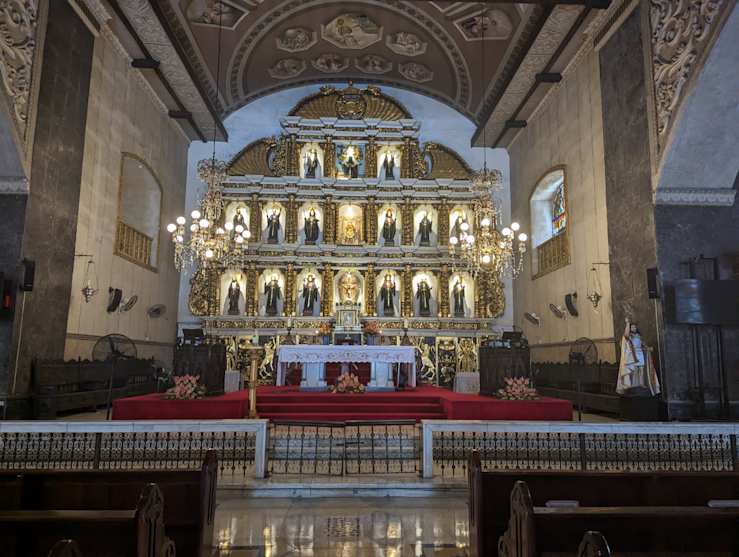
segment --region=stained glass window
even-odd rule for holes
[[[564,188],[564,184],[562,184],[555,194],[553,202],[553,235],[557,235],[561,233],[565,230],[567,224],[566,217],[566,205]]]

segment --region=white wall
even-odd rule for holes
[[[605,197],[605,178],[600,85],[598,54],[592,51],[559,90],[556,96],[535,122],[530,123],[523,136],[510,148],[513,215],[525,231],[531,230],[529,219],[529,197],[536,183],[547,170],[556,165],[566,165],[567,193],[571,264],[532,281],[530,259],[526,260],[524,273],[514,283],[514,298],[515,324],[522,327],[532,346],[532,360],[536,362],[566,362],[570,343],[583,336],[597,341],[600,360],[615,362],[614,334],[610,299],[610,276],[607,265],[598,266],[604,297],[596,312],[586,298],[588,294],[588,276],[593,263],[608,261],[608,239]],[[564,295],[575,292],[579,295],[576,304],[580,317],[571,317],[566,321],[557,319],[549,309],[549,303],[564,307]],[[540,327],[531,324],[522,316],[525,311],[543,316]]]
[[[119,333],[128,336],[136,343],[139,357],[157,357],[170,365],[173,343],[176,337],[179,282],[179,274],[173,266],[173,246],[165,227],[184,208],[185,182],[188,146],[158,111],[132,74],[131,67],[119,58],[114,49],[102,36],[95,40],[93,64],[89,96],[76,243],[74,247],[76,253],[92,255],[96,265],[100,292],[87,304],[81,294],[87,258],[76,257],[67,328],[65,358],[90,358],[92,347],[98,338],[110,333]],[[113,254],[122,152],[130,152],[144,159],[155,172],[163,187],[162,218],[158,272],[153,272]],[[138,303],[127,313],[107,313],[109,287],[121,289],[124,297],[138,295]],[[159,303],[167,305],[167,315],[149,322],[147,331],[147,308]]]
[[[470,141],[475,131],[475,125],[450,107],[427,97],[400,89],[389,87],[381,87],[383,92],[397,99],[406,106],[414,118],[422,123],[420,134],[421,143],[432,141],[443,143],[456,151],[475,169],[483,167],[483,151],[487,151],[487,166],[500,170],[503,177],[504,189],[496,194],[503,200],[503,222],[510,223],[510,176],[507,152],[503,149],[492,149],[470,148]],[[282,91],[254,101],[230,115],[224,123],[229,135],[229,142],[216,145],[216,157],[228,162],[246,145],[257,139],[280,134],[279,119],[285,117],[298,101],[318,90],[317,86],[312,85]],[[203,185],[196,177],[197,161],[212,155],[212,144],[192,142],[188,159],[186,204],[188,212],[194,207],[197,189]],[[181,277],[179,312],[181,325],[198,324],[198,318],[188,313],[189,280],[195,272],[194,268]],[[496,325],[510,325],[512,321],[512,291],[510,279],[503,279],[507,303],[505,315],[496,321]],[[346,84],[336,83],[336,88],[345,88]],[[365,87],[363,83],[354,83],[358,87]]]

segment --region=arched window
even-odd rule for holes
[[[556,192],[553,201],[552,221],[553,231],[553,236],[563,233],[567,225],[566,208],[566,204],[564,187],[565,187],[563,182]]]

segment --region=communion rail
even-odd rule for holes
[[[100,422],[0,422],[0,469],[106,469],[110,470],[200,468],[206,451],[216,450],[221,475],[251,474],[258,478],[264,477],[268,420],[240,420],[206,421],[176,420],[172,421]]]
[[[468,455],[474,450],[478,450],[484,469],[611,470],[739,471],[739,458],[737,452],[738,423],[591,423],[545,422],[422,421],[423,475],[428,478],[437,475],[466,476]]]

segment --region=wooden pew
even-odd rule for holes
[[[148,483],[157,483],[165,501],[163,521],[168,535],[175,543],[178,557],[217,557],[219,552],[213,548],[218,465],[215,451],[207,451],[201,470],[102,470],[64,471],[48,470],[0,471],[0,509],[10,510],[107,511],[125,510],[135,507],[141,489]],[[1,489],[5,486],[14,486],[15,492]]]
[[[556,553],[570,553],[577,546],[583,531],[595,529],[610,541],[610,547],[614,553],[635,553],[644,554],[670,552],[684,555],[714,553],[739,555],[739,508],[714,508],[707,506],[670,506],[580,507],[559,508],[534,506],[528,486],[522,481],[517,481],[510,495],[510,517],[508,529],[498,540],[498,557],[514,556],[525,557]]]
[[[498,540],[508,526],[509,514],[509,495],[516,481],[523,480],[529,485],[535,506],[545,507],[548,501],[577,500],[580,506],[594,507],[615,506],[705,506],[711,500],[739,500],[739,474],[727,472],[611,472],[552,470],[493,470],[483,472],[479,454],[474,450],[469,457],[468,479],[469,501],[470,557],[487,557],[495,554]],[[583,531],[594,529],[587,526]],[[569,551],[574,551],[575,545]]]
[[[594,531],[588,531],[584,536],[578,548],[577,557],[611,557],[610,548],[604,536],[600,532]]]
[[[72,540],[66,539],[68,540],[61,540],[52,548],[47,557],[83,557],[76,543]]]
[[[76,510],[28,510],[0,511],[0,546],[4,557],[37,557],[44,554],[61,538],[74,538],[80,549],[84,554],[96,557],[175,557],[175,544],[166,536],[162,516],[163,498],[156,484],[147,484],[133,510],[82,511]]]

